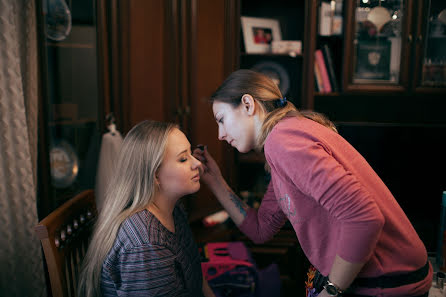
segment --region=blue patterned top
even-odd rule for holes
[[[175,233],[170,232],[154,215],[147,210],[140,211],[126,219],[121,225],[114,244],[102,266],[101,284],[102,296],[202,296],[202,276],[199,252],[190,229],[186,214],[182,206],[177,205],[174,210]]]

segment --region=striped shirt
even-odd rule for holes
[[[114,243],[102,266],[101,283],[101,289],[104,296],[203,296],[202,289],[202,276],[199,252],[189,226],[186,214],[182,206],[177,205],[174,210],[175,233],[170,232],[154,215],[147,210],[142,210],[127,218],[121,225]]]

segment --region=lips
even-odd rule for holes
[[[197,175],[193,176],[192,180],[199,180],[200,179],[200,175],[199,174],[195,174]]]

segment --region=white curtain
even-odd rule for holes
[[[42,255],[39,241],[34,232],[34,226],[38,223],[36,197],[37,118],[38,104],[37,61],[37,49],[36,0],[0,0],[0,296],[45,296],[46,294]]]

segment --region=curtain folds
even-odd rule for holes
[[[37,50],[36,0],[0,0],[0,211],[0,296],[46,296],[42,254],[39,241],[34,232],[34,226],[38,223],[36,197],[37,179],[36,175],[38,91]]]

